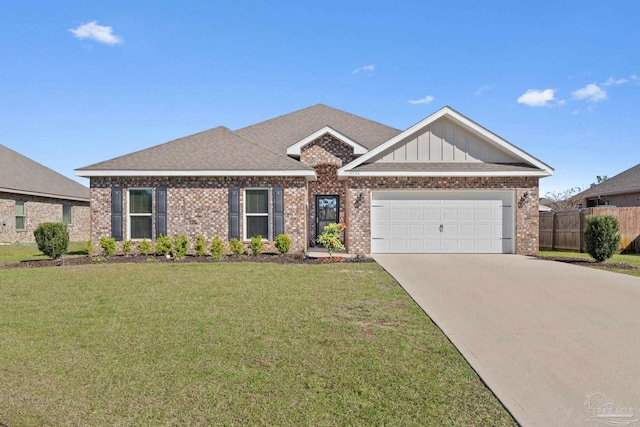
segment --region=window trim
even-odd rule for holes
[[[149,240],[154,240],[154,227],[153,229],[154,221],[154,189],[151,187],[133,187],[127,189],[127,197],[126,201],[127,205],[126,219],[127,221],[127,240],[136,241],[140,241],[144,239],[138,238],[132,239],[131,234],[131,217],[151,217],[151,236]],[[147,213],[131,213],[131,191],[135,191],[137,190],[148,190],[151,194],[151,212]]]
[[[26,218],[26,201],[22,200],[15,200],[15,206],[14,210],[15,218],[15,229],[18,231],[24,231],[27,229]],[[22,206],[22,215],[18,215],[17,209],[19,204],[23,205]],[[18,220],[18,218],[22,218],[22,227],[18,228],[17,224]]]
[[[269,241],[270,226],[270,222],[272,218],[271,199],[270,188],[264,187],[248,187],[244,188],[243,195],[243,237],[244,241],[249,241],[252,237],[247,236],[248,230],[248,225],[247,217],[267,217],[267,231],[266,236],[262,236],[262,241]],[[247,213],[247,191],[254,191],[259,190],[266,191],[267,195],[267,213]]]
[[[72,205],[67,204],[63,204],[62,207],[62,221],[63,223],[68,225],[72,225],[73,221],[72,210]],[[65,222],[65,209],[66,207],[69,211],[69,221],[67,222]]]

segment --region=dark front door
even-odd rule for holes
[[[316,196],[316,236],[319,236],[323,231],[325,226],[331,223],[335,223],[339,222],[339,196],[335,195],[331,195],[329,196]]]

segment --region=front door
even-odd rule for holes
[[[330,195],[328,196],[316,196],[316,236],[319,236],[323,231],[325,226],[332,223],[339,223],[339,196],[335,195]]]

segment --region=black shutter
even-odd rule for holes
[[[123,199],[122,188],[114,185],[111,189],[111,237],[115,238],[116,241],[123,241]]]
[[[229,187],[229,198],[228,202],[229,216],[229,240],[234,239],[234,238],[240,240],[240,191],[239,187]]]
[[[167,236],[167,189],[162,187],[156,189],[156,238],[160,236],[160,235]]]
[[[273,189],[273,241],[279,235],[284,233],[284,189],[281,187],[277,187]]]

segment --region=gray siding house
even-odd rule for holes
[[[90,231],[89,189],[74,181],[0,144],[0,243],[35,243],[33,231],[42,222],[67,222],[71,241],[85,241],[89,239]]]
[[[573,197],[581,207],[611,206],[622,207],[627,207],[640,206],[640,164],[639,164],[597,185],[595,185]]]
[[[94,242],[103,236],[112,236],[119,240],[155,239],[160,235],[178,236],[184,234],[193,242],[199,233],[209,241],[215,237],[245,241],[259,234],[271,249],[276,235],[283,233],[292,238],[292,251],[303,252],[316,245],[316,238],[326,224],[343,221],[347,226],[344,238],[347,252],[359,254],[384,253],[504,253],[535,254],[538,249],[538,180],[553,173],[552,168],[451,108],[444,107],[408,129],[400,130],[320,104],[236,130],[219,127],[119,157],[77,169],[76,174],[90,179],[91,203],[91,232]]]

